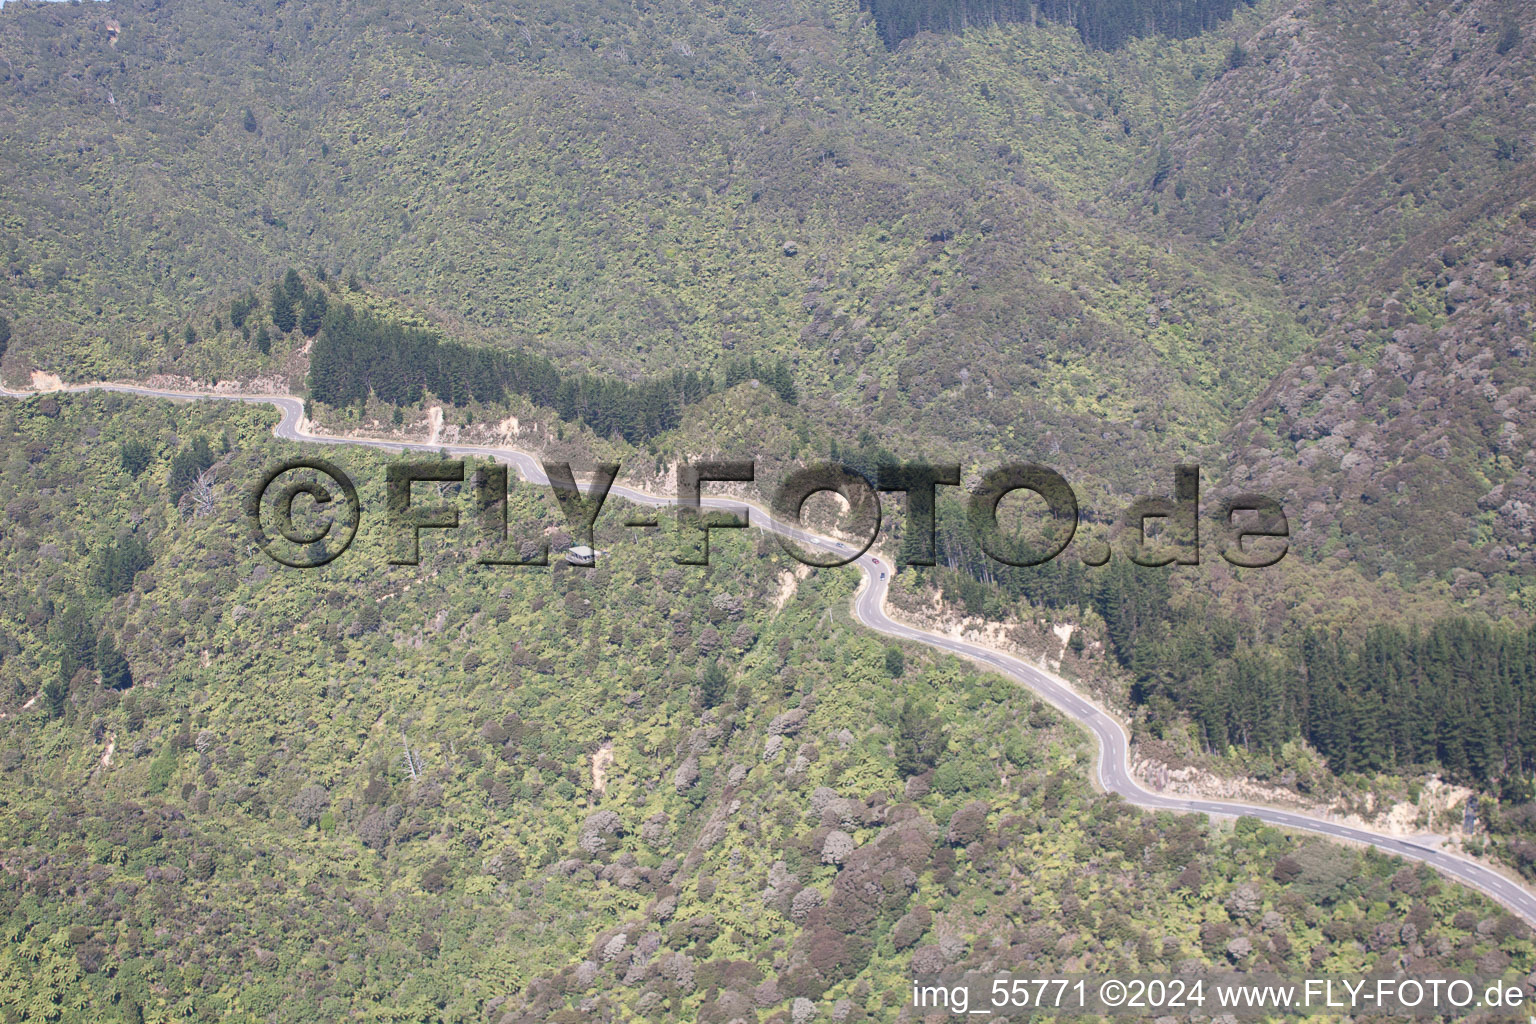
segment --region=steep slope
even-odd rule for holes
[[[1536,373],[1531,357],[1533,338],[1532,296],[1536,292],[1536,205],[1529,203],[1468,225],[1446,239],[1439,252],[1405,268],[1403,284],[1360,295],[1383,300],[1339,322],[1320,347],[1279,377],[1233,430],[1229,480],[1289,494],[1313,543],[1323,545],[1335,564],[1357,559],[1366,572],[1389,570],[1411,579],[1438,575],[1466,594],[1492,580],[1529,603],[1536,534],[1536,492],[1529,468],[1536,463],[1536,428],[1531,399]]]
[[[40,368],[78,377],[175,369],[207,379],[270,372],[273,366],[216,320],[229,300],[280,275],[285,266],[345,268],[484,344],[527,347],[560,361],[635,379],[680,367],[717,373],[733,357],[790,355],[800,387],[829,421],[964,444],[970,458],[1062,452],[1101,477],[1152,467],[1210,440],[1306,340],[1278,307],[1279,290],[1226,270],[1195,248],[1142,242],[1090,204],[1224,60],[1224,39],[1142,40],[1112,54],[1087,50],[1070,28],[1013,25],[955,38],[923,38],[889,54],[865,14],[849,3],[657,8],[642,15],[626,5],[546,6],[517,19],[492,6],[422,4],[390,13],[365,4],[115,9],[116,34],[93,7],[9,11],[1,24],[11,55],[3,183],[11,274],[0,287],[17,325],[8,372]]]
[[[0,598],[0,650],[16,691],[6,696],[0,829],[0,1004],[57,1021],[164,1015],[329,1022],[355,1014],[450,1021],[780,1020],[809,1006],[838,1020],[899,1020],[913,974],[959,980],[964,972],[1205,971],[1224,964],[1279,971],[1359,972],[1405,961],[1412,971],[1499,974],[1531,957],[1529,930],[1468,893],[1386,858],[1293,839],[1248,818],[1227,826],[1137,813],[1087,787],[1083,739],[1016,686],[920,648],[890,649],[834,611],[851,594],[851,572],[817,571],[781,589],[782,556],[747,537],[725,538],[710,570],[657,562],[658,538],[621,531],[595,570],[477,566],[473,537],[425,540],[421,566],[387,566],[382,452],[332,452],[358,481],[365,512],[354,549],[321,571],[278,570],[249,549],[239,485],[291,450],[270,438],[269,413],[94,394],[11,401],[0,424],[12,455],[0,470],[11,526],[0,539],[9,586]],[[509,504],[516,534],[568,542],[549,494],[519,485]],[[190,458],[212,472],[213,502],[178,501]]]
[[[1246,55],[1181,116],[1133,201],[1146,219],[1154,201],[1172,232],[1213,241],[1227,257],[1273,274],[1319,341],[1254,401],[1229,434],[1231,483],[1291,492],[1311,547],[1409,577],[1463,573],[1529,575],[1532,565],[1531,429],[1533,248],[1536,106],[1532,75],[1536,22],[1527,3],[1403,3],[1365,5],[1300,4],[1279,12],[1243,42]]]

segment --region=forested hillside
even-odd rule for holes
[[[216,9],[189,18],[168,8],[120,6],[109,34],[99,7],[15,10],[1,23],[13,70],[0,87],[16,100],[1,190],[19,220],[6,229],[1,301],[15,308],[19,334],[6,363],[13,378],[37,367],[75,378],[161,370],[219,379],[289,370],[281,343],[265,363],[236,356],[226,304],[249,293],[262,300],[287,266],[357,277],[474,343],[531,348],[567,372],[604,372],[638,383],[683,369],[720,378],[734,359],[788,360],[802,396],[827,422],[960,444],[977,454],[1057,448],[1074,463],[1118,479],[1213,438],[1303,343],[1272,284],[1230,274],[1202,254],[1144,241],[1079,201],[1103,194],[1172,117],[1226,61],[1226,39],[1149,40],[1111,55],[1084,51],[1075,31],[1052,23],[891,55],[853,3],[840,6],[757,5],[718,11],[597,4],[589,14],[555,5],[520,19],[476,6],[385,12],[370,3]],[[250,64],[234,86],[228,75],[232,53]]]
[[[657,539],[619,530],[596,570],[478,566],[474,534],[425,539],[421,566],[388,566],[381,486],[388,455],[351,448],[338,457],[359,482],[365,513],[355,548],[321,571],[284,570],[251,554],[239,490],[286,449],[270,438],[270,411],[81,394],[8,404],[0,413],[10,455],[0,472],[8,523],[0,548],[9,585],[0,597],[4,703],[0,1003],[19,1020],[379,1020],[786,1020],[809,1009],[845,1021],[897,1019],[912,971],[1186,971],[1215,966],[1358,973],[1375,965],[1495,975],[1532,957],[1529,929],[1427,871],[1262,827],[1139,814],[1089,789],[1084,738],[1014,685],[923,649],[888,647],[844,617],[852,569],[803,574],[770,543],[738,535],[710,568],[670,566]],[[509,509],[519,536],[545,527],[557,550],[570,541],[548,492],[515,486]],[[213,480],[207,506],[180,491],[188,466]]]
[[[1146,217],[1153,206],[1179,237],[1205,239],[1242,264],[1273,267],[1316,341],[1239,418],[1227,436],[1228,472],[1236,479],[1291,493],[1313,538],[1332,537],[1333,559],[1407,577],[1479,575],[1530,586],[1535,497],[1529,471],[1536,442],[1530,411],[1536,242],[1536,162],[1529,159],[1536,122],[1536,28],[1529,5],[1384,3],[1357,7],[1339,21],[1316,6],[1276,17],[1247,41],[1248,64],[1218,80],[1185,112],[1134,198]]]
[[[1256,631],[1254,621],[1229,613],[1218,602],[1183,600],[1170,589],[1166,573],[1119,561],[1100,571],[1067,562],[1034,570],[997,571],[973,546],[940,539],[951,567],[934,573],[937,584],[959,608],[1004,621],[1022,607],[1079,621],[1090,615],[1099,624],[1114,666],[1130,679],[1128,697],[1148,735],[1160,739],[1189,721],[1201,749],[1219,752],[1235,746],[1257,761],[1279,757],[1287,742],[1303,738],[1338,773],[1438,774],[1502,796],[1513,808],[1532,804],[1536,756],[1536,637],[1530,626],[1459,617],[1404,625],[1375,623],[1347,632],[1313,626],[1295,630],[1290,622]],[[1536,876],[1536,846],[1522,847],[1522,867]]]
[[[1099,49],[1116,49],[1135,37],[1158,35],[1184,39],[1218,27],[1241,4],[1252,5],[1256,0],[1043,0],[870,0],[864,5],[873,13],[886,44],[895,45],[920,32],[953,32],[1011,22],[1037,23],[1043,18],[1073,27],[1087,46]]]
[[[0,25],[7,48],[1,299],[14,333],[2,366],[14,381],[36,368],[75,378],[171,371],[206,380],[304,372],[302,343],[254,356],[226,311],[232,298],[262,299],[287,265],[368,281],[459,341],[537,353],[570,374],[607,374],[639,386],[683,371],[719,379],[734,360],[783,360],[810,415],[853,436],[870,429],[889,446],[931,437],[968,458],[1038,457],[1121,495],[1142,492],[1174,460],[1201,457],[1227,484],[1288,494],[1300,553],[1328,557],[1328,571],[1392,572],[1409,585],[1470,572],[1474,589],[1527,595],[1530,565],[1529,346],[1532,31],[1527,6],[1509,1],[1402,3],[1376,5],[1043,4],[885,48],[879,12],[795,2],[720,10],[556,7],[519,17],[472,5],[389,12],[361,3],[182,11],[148,5],[79,6],[13,8]],[[626,410],[627,437],[655,431]],[[901,8],[943,20],[947,6]],[[1107,51],[1092,36],[1133,36]]]
[[[1010,570],[981,553],[955,488],[941,492],[938,567],[892,572],[896,601],[913,617],[971,615],[1053,659],[1168,758],[1312,797],[1379,783],[1408,792],[1434,776],[1473,788],[1480,846],[1536,878],[1536,369],[1536,8],[1523,0],[996,0],[719,0],[710,4],[459,0],[113,0],[0,8],[0,376],[9,387],[110,378],[300,394],[314,428],[398,441],[470,437],[586,464],[608,458],[659,487],[680,458],[756,458],[765,493],[790,465],[832,458],[867,474],[896,459],[958,462],[966,488],[1004,462],[1039,461],[1065,474],[1082,504],[1078,539],[1051,567]],[[1260,828],[1142,815],[1091,791],[1085,738],[1004,682],[924,650],[887,646],[847,620],[852,570],[802,574],[754,535],[736,535],[709,574],[670,564],[664,536],[611,529],[595,571],[481,567],[468,517],[458,536],[429,538],[421,568],[385,565],[382,454],[346,452],[369,509],[355,550],[318,573],[281,572],[248,542],[241,490],[282,455],[267,412],[85,394],[1,399],[0,795],[0,1008],[21,1019],[382,1019],[762,1021],[892,1020],[914,971],[1167,971],[1186,964],[1332,973],[1399,967],[1496,975],[1533,957],[1529,932],[1467,892],[1399,864]],[[1131,498],[1170,493],[1176,463],[1201,464],[1202,564],[1143,570],[1124,557]],[[1289,517],[1289,554],[1272,569],[1235,570],[1216,555],[1214,509],[1239,491],[1272,494]],[[572,543],[549,495],[519,486],[510,503],[524,535]],[[892,495],[881,557],[911,550],[904,509]]]
[[[616,435],[633,444],[678,428],[683,410],[716,390],[716,381],[690,370],[677,370],[665,377],[636,384],[579,372],[562,374],[547,357],[447,342],[428,331],[408,329],[344,305],[326,312],[319,339],[311,351],[308,385],[313,399],[333,406],[364,405],[369,398],[396,407],[418,406],[427,395],[452,405],[501,404],[514,394],[554,411],[561,419],[582,423],[600,437]],[[727,387],[748,378],[762,378],[782,401],[794,404],[798,393],[784,360],[761,368],[754,357],[726,365],[722,384]]]

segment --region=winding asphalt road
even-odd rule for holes
[[[1229,817],[1250,816],[1272,825],[1315,833],[1429,864],[1444,875],[1480,891],[1536,928],[1536,894],[1504,875],[1470,859],[1427,845],[1439,841],[1431,835],[1418,842],[1287,810],[1236,802],[1161,795],[1141,787],[1129,770],[1129,736],[1119,720],[1065,682],[1016,657],[979,644],[908,626],[890,619],[884,609],[890,567],[868,552],[854,560],[866,577],[853,601],[853,614],[863,624],[879,633],[957,654],[1024,685],[1092,733],[1099,746],[1094,777],[1101,788],[1142,809]],[[494,459],[514,467],[531,484],[549,483],[537,457],[517,449],[331,437],[312,434],[306,428],[301,400],[292,396],[191,393],[119,384],[91,384],[66,386],[64,392],[102,390],[177,400],[223,400],[276,406],[282,414],[274,435],[293,442],[357,446],[389,450],[412,449]],[[705,496],[700,503],[704,508],[750,510],[752,526],[843,557],[853,553],[846,545],[775,520],[767,511],[747,501]],[[674,504],[672,499],[615,484],[609,493],[642,506],[661,507]],[[38,392],[14,392],[0,386],[0,394],[23,398]]]

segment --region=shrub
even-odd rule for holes
[[[985,833],[988,805],[980,801],[973,801],[960,809],[951,817],[946,837],[950,844],[956,846],[967,846],[981,838]]]
[[[123,470],[135,478],[146,469],[152,460],[153,455],[152,450],[147,442],[136,438],[132,438],[120,444],[119,453],[119,461]]]
[[[317,823],[329,805],[329,794],[325,788],[315,783],[300,789],[289,806],[302,825],[307,826]]]

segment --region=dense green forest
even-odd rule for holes
[[[667,377],[636,384],[586,373],[560,372],[548,357],[523,351],[508,351],[444,341],[440,336],[338,305],[327,310],[311,353],[308,382],[312,398],[336,407],[364,403],[370,396],[389,405],[416,406],[428,395],[449,404],[501,404],[513,393],[551,410],[568,422],[584,424],[600,437],[615,435],[635,444],[679,427],[684,408],[713,393],[718,385],[708,376],[689,370],[677,370]],[[725,387],[760,377],[780,399],[794,405],[798,392],[784,360],[763,367],[753,358],[731,362],[725,369]]]
[[[1301,793],[1441,776],[1477,788],[1478,844],[1534,879],[1536,327],[1536,21],[1526,0],[1291,3],[1280,0],[810,0],[553,3],[6,3],[0,24],[0,374],[8,385],[113,379],[306,395],[317,428],[421,440],[429,423],[571,460],[612,459],[653,481],[700,452],[759,459],[763,474],[829,455],[870,475],[881,461],[945,460],[976,476],[1010,460],[1048,463],[1079,489],[1085,541],[1115,541],[1113,515],[1182,462],[1200,462],[1209,498],[1246,490],[1277,495],[1291,520],[1291,555],[1270,574],[1083,566],[1078,551],[1034,573],[988,561],[942,508],[939,567],[901,576],[898,596],[922,614],[972,613],[1051,652],[1155,749]],[[482,567],[476,531],[428,535],[421,566],[388,566],[385,515],[369,513],[348,556],[312,574],[281,569],[253,548],[241,511],[244,486],[296,448],[272,440],[270,410],[49,393],[0,403],[0,922],[0,1017],[23,1020],[747,1021],[896,1021],[913,974],[1240,969],[1286,973],[1529,973],[1531,932],[1474,893],[1402,863],[1260,826],[1137,813],[1091,789],[1087,739],[1016,687],[927,649],[886,644],[847,618],[852,570],[804,572],[755,534],[730,534],[709,572],[668,564],[669,536],[609,528],[596,569]],[[513,487],[514,535],[572,542],[547,492]],[[346,450],[344,461],[376,510],[389,454]]]
[[[1219,26],[1240,4],[1251,5],[1257,0],[860,0],[875,16],[883,39],[891,47],[920,32],[957,32],[969,27],[979,28],[1006,22],[1036,22],[1040,17],[1073,27],[1087,46],[1103,50],[1120,48],[1130,39],[1151,35],[1164,35],[1180,39],[1189,38]]]
[[[950,506],[939,541],[947,572],[938,576],[945,594],[967,610],[1006,621],[1019,598],[1038,608],[1095,613],[1148,736],[1160,739],[1168,726],[1191,721],[1200,749],[1218,754],[1231,748],[1274,754],[1290,739],[1305,739],[1335,773],[1440,774],[1501,797],[1511,808],[1528,804],[1536,765],[1536,677],[1531,664],[1529,627],[1451,616],[1419,630],[1380,624],[1362,638],[1344,639],[1333,625],[1281,623],[1257,636],[1211,601],[1172,602],[1166,570],[1144,570],[1119,559],[1100,571],[1066,557],[1038,570],[1009,570],[986,556],[966,531],[954,527],[964,518]],[[637,445],[681,430],[686,409],[745,380],[759,379],[789,405],[799,398],[786,361],[761,366],[755,358],[730,361],[719,381],[686,370],[640,385],[587,373],[563,373],[545,356],[523,349],[465,344],[386,312],[354,308],[347,298],[365,302],[371,297],[361,284],[320,276],[310,285],[291,269],[262,303],[253,292],[232,301],[229,320],[245,325],[285,320],[279,309],[316,310],[307,382],[313,399],[336,408],[373,401],[413,407],[426,400],[497,407],[516,394],[558,418]],[[817,430],[829,457],[874,480],[878,465],[899,459],[866,429],[855,444],[839,443],[836,431]],[[186,451],[172,474],[182,490],[208,463],[205,445],[200,462]],[[789,445],[807,456],[818,444],[800,422]],[[796,453],[761,444],[758,452],[780,459]],[[295,313],[286,331],[303,334],[302,317]]]
[[[1531,800],[1536,767],[1536,630],[1466,618],[1442,620],[1423,630],[1381,624],[1370,627],[1361,643],[1342,638],[1336,632],[1313,629],[1291,636],[1259,636],[1210,605],[1171,604],[1168,569],[1139,567],[1120,557],[1098,570],[1064,559],[1033,569],[1005,568],[951,539],[943,547],[950,571],[939,576],[945,591],[963,607],[982,614],[995,609],[995,602],[1022,598],[1037,608],[1097,613],[1116,661],[1132,676],[1131,701],[1148,709],[1148,728],[1189,717],[1208,751],[1234,746],[1272,752],[1299,735],[1324,755],[1336,773],[1431,770],[1521,800]]]
[[[1141,150],[1226,62],[1230,22],[1206,37],[1086,51],[1074,30],[1053,22],[955,38],[957,52],[888,52],[857,3],[637,9],[618,0],[511,15],[493,4],[389,10],[348,0],[243,17],[227,7],[178,18],[164,8],[134,9],[113,44],[92,7],[15,10],[0,24],[12,68],[0,82],[23,116],[0,188],[9,209],[61,211],[0,232],[0,305],[19,327],[4,372],[14,381],[37,369],[75,379],[167,373],[205,381],[282,379],[303,386],[304,305],[272,301],[270,282],[288,265],[366,284],[458,343],[539,354],[562,371],[641,384],[690,370],[720,383],[734,363],[787,364],[802,407],[821,424],[1013,453],[1057,444],[1080,465],[1114,452],[1110,480],[1216,435],[1306,340],[1275,283],[1178,244],[1169,248],[1079,206],[1134,169]],[[249,61],[249,94],[212,89],[233,62]],[[150,160],[163,169],[127,185]],[[71,156],[60,169],[48,137]],[[1170,304],[1152,329],[1146,311]]]
[[[270,410],[87,394],[10,401],[1,409],[4,591],[0,596],[0,652],[5,673],[0,888],[0,1004],[17,1020],[507,1021],[788,1019],[806,1011],[850,1022],[898,1019],[912,972],[1256,970],[1358,972],[1407,960],[1413,971],[1500,974],[1532,957],[1529,931],[1470,892],[1391,859],[1288,836],[1248,818],[1227,825],[1133,811],[1089,787],[1087,740],[1018,687],[924,648],[892,648],[846,618],[852,569],[804,574],[766,539],[739,534],[708,570],[656,560],[657,539],[619,530],[596,570],[478,566],[473,533],[426,540],[421,566],[388,566],[385,521],[366,515],[353,551],[320,571],[282,570],[247,544],[241,490],[290,447],[272,440]],[[547,490],[515,486],[508,506],[520,534],[547,528],[556,546],[570,542]],[[381,507],[386,453],[349,448],[341,457],[370,508]],[[206,510],[176,493],[176,461],[209,453],[216,501]]]
[[[1466,603],[1531,610],[1531,429],[1520,400],[1532,383],[1533,164],[1520,141],[1534,129],[1529,4],[1491,0],[1479,8],[1417,3],[1283,5],[1198,3],[1042,3],[1039,24],[1006,21],[912,40],[893,51],[855,0],[639,10],[616,0],[510,15],[491,4],[388,9],[360,2],[287,4],[258,16],[215,5],[185,17],[161,5],[106,14],[92,5],[16,5],[0,23],[7,59],[0,86],[16,119],[5,128],[0,306],[14,333],[0,368],[13,383],[38,370],[76,379],[168,373],[204,381],[303,381],[304,346],[324,311],[278,302],[268,338],[227,306],[234,295],[270,300],[269,283],[287,265],[351,273],[470,344],[538,353],[564,371],[641,384],[688,370],[719,381],[733,359],[787,360],[804,411],[848,436],[870,429],[889,446],[932,440],[975,459],[1038,458],[1124,494],[1170,461],[1210,452],[1229,478],[1294,497],[1296,548],[1387,590],[1473,575]],[[1094,32],[1134,33],[1115,50],[1084,45],[1079,19]]]

